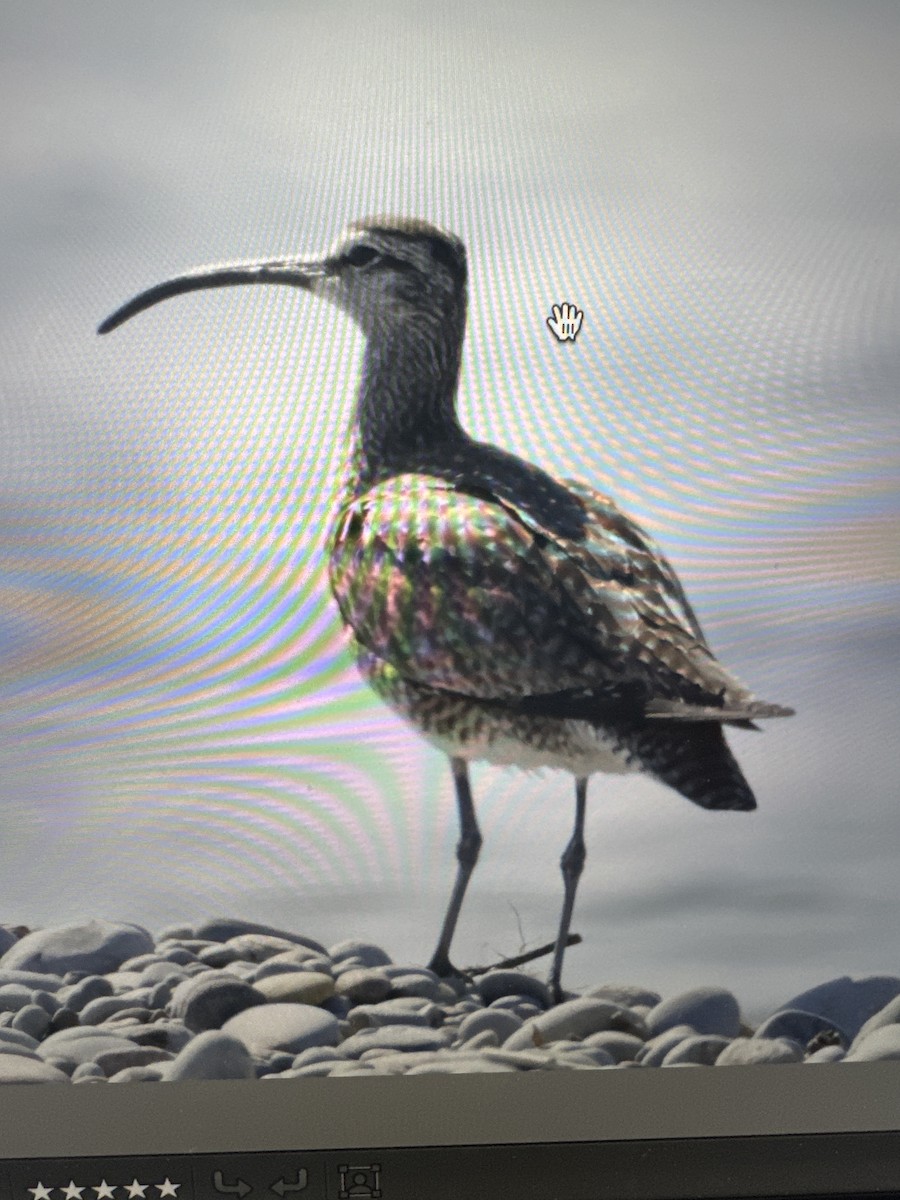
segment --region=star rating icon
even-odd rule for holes
[[[130,1200],[157,1200],[147,1196],[148,1189],[152,1187],[159,1193],[159,1200],[178,1200],[178,1191],[182,1185],[166,1177],[162,1182],[154,1184],[141,1183],[135,1177],[130,1184],[110,1185],[105,1178],[98,1184],[88,1188],[84,1185],[77,1185],[73,1180],[58,1189],[64,1200],[92,1200],[81,1195],[86,1191],[93,1191],[97,1200],[116,1200],[115,1194],[118,1187],[123,1187]],[[26,1189],[34,1200],[51,1200],[54,1189],[38,1181],[35,1186]]]

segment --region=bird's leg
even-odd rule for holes
[[[468,883],[477,861],[482,843],[482,837],[478,826],[469,783],[467,763],[463,758],[451,758],[451,765],[455,784],[460,826],[460,837],[456,851],[458,866],[456,878],[445,916],[438,943],[428,967],[441,977],[460,974],[448,959],[450,946]]]
[[[584,834],[587,788],[587,778],[578,778],[576,782],[576,817],[573,832],[560,860],[564,883],[564,900],[554,952],[549,982],[555,1003],[560,1003],[563,998],[561,983],[562,964],[573,911],[577,885],[583,869],[586,856]]]

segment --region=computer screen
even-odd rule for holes
[[[526,1196],[796,1194],[900,1190],[898,878],[898,272],[897,7],[878,3],[346,3],[22,3],[3,8],[0,373],[0,1187],[17,1200],[102,1200],[300,1193],[303,1198],[520,1193]]]

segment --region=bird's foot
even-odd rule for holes
[[[436,954],[428,964],[428,968],[442,980],[462,993],[466,986],[475,982],[472,974],[455,966],[446,955],[440,955]]]

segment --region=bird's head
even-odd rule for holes
[[[99,327],[98,332],[107,333],[131,317],[165,299],[194,290],[262,283],[287,285],[302,289],[327,299],[354,318],[367,334],[411,321],[442,320],[464,314],[467,269],[464,244],[452,234],[421,220],[375,217],[351,223],[326,255],[316,258],[292,258],[204,267],[171,279],[138,294],[108,317]]]

